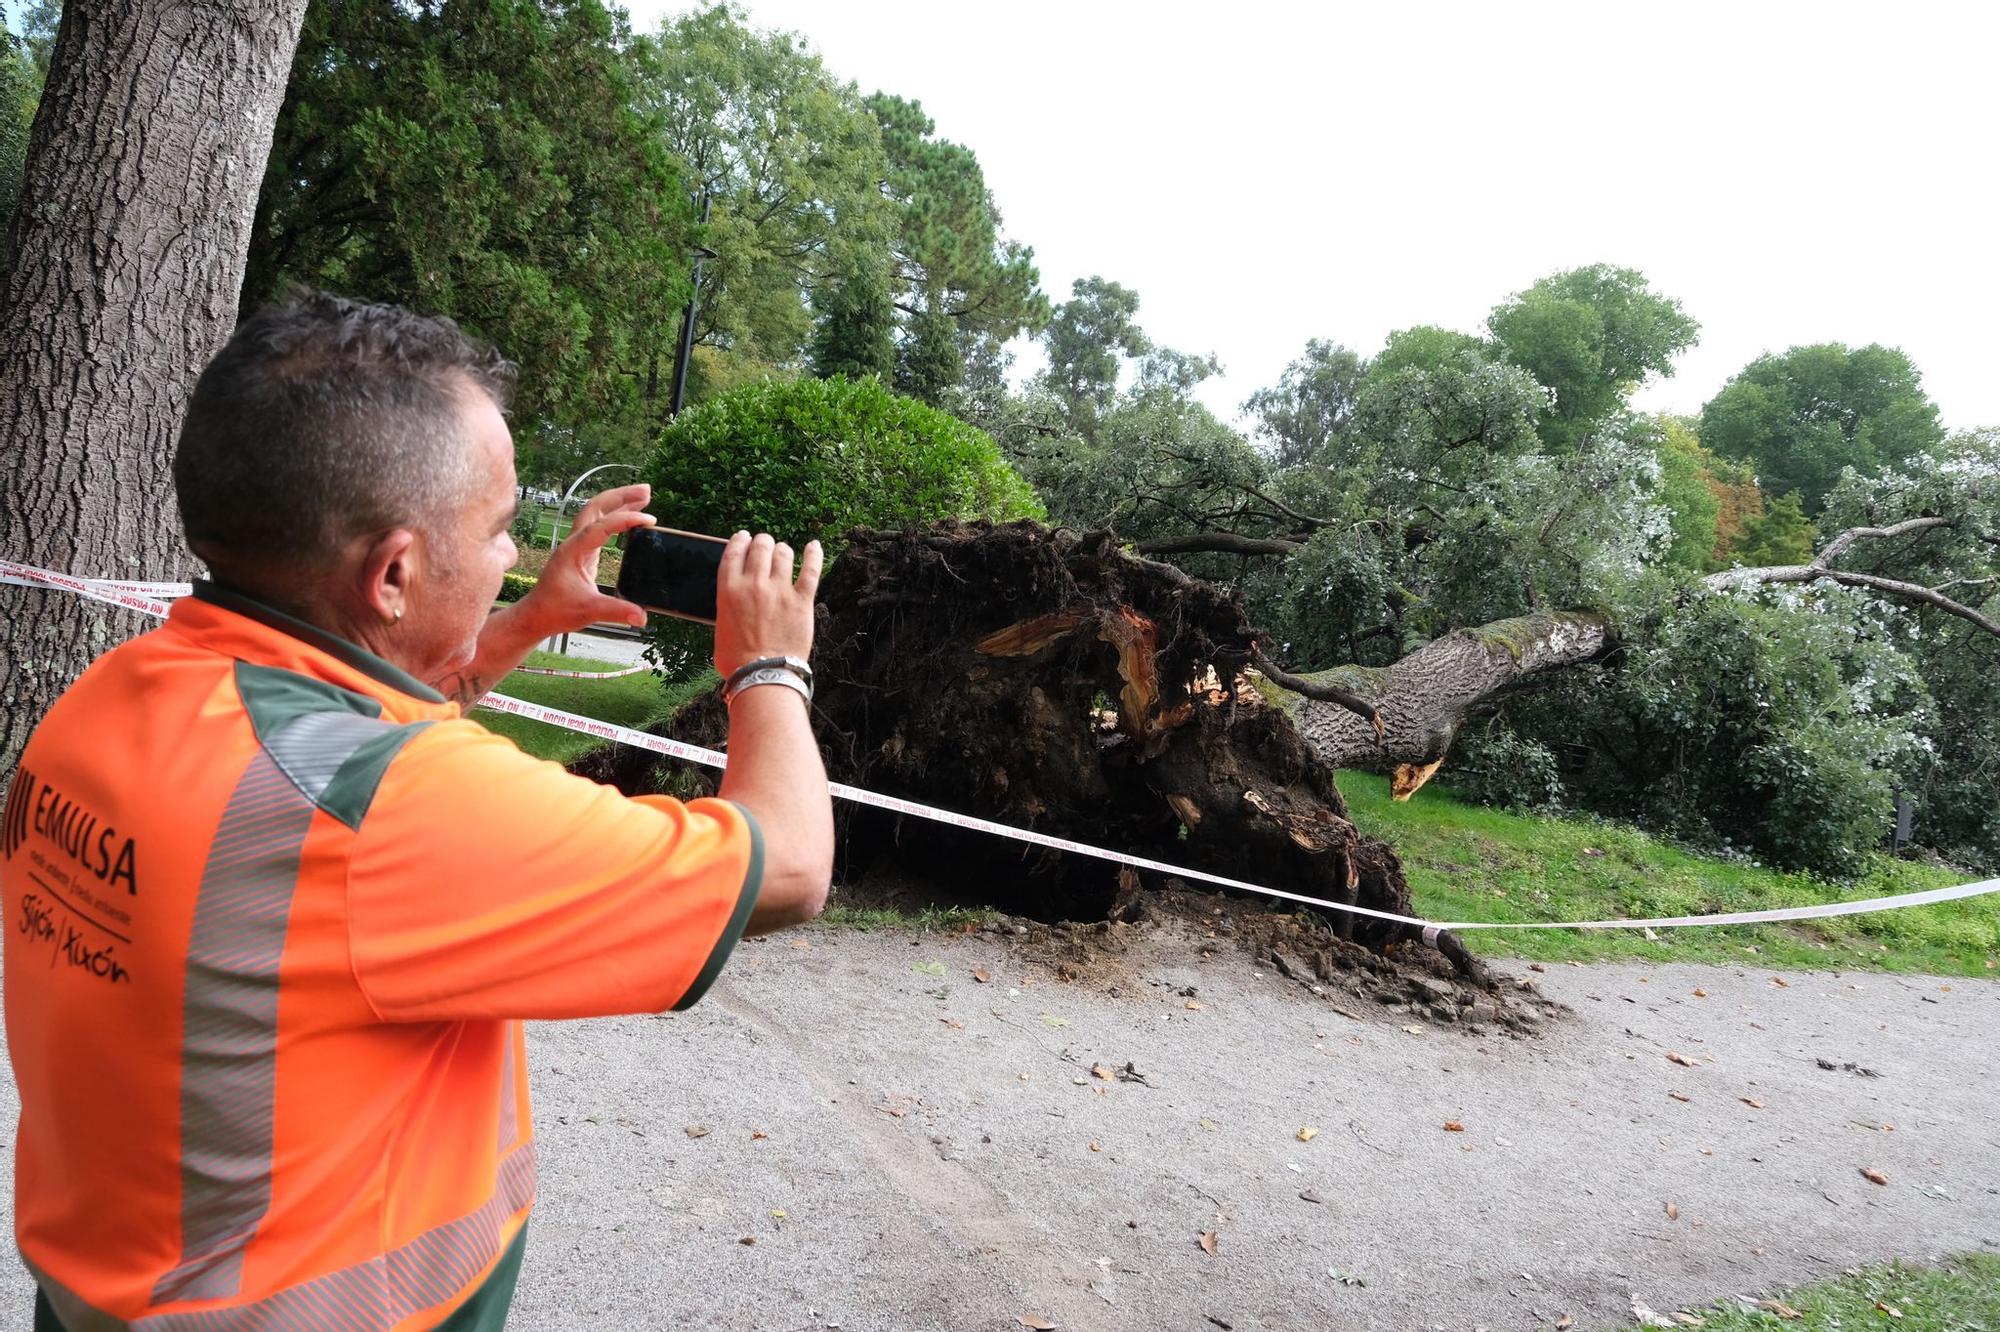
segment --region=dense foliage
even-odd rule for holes
[[[686,412],[663,432],[652,461],[653,513],[668,526],[723,535],[743,528],[768,531],[798,546],[817,538],[836,551],[843,533],[855,527],[895,528],[943,518],[1004,520],[1043,516],[1040,504],[984,433],[922,403],[894,394],[877,379],[772,382],[733,390]]]
[[[1754,360],[1703,407],[1700,428],[1702,441],[1721,455],[1753,464],[1764,489],[1773,496],[1797,495],[1806,516],[1816,516],[1847,467],[1864,473],[1898,464],[1937,445],[1943,436],[1936,408],[1923,393],[1920,374],[1902,352],[1876,345],[1853,348],[1830,343],[1800,347]]]

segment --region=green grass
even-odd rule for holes
[[[1344,771],[1338,782],[1359,828],[1396,846],[1420,914],[1441,920],[1510,921],[1657,917],[1772,908],[1887,895],[1955,884],[1974,875],[1873,855],[1854,884],[1831,884],[1806,875],[1704,858],[1622,825],[1590,820],[1515,814],[1462,803],[1435,783],[1404,804],[1392,803],[1386,778]],[[1993,977],[2000,958],[2000,894],[1959,901],[1800,924],[1670,929],[1651,942],[1639,931],[1468,931],[1463,936],[1475,952],[1549,960],[1631,959],[1698,961],[1787,968],[1859,968]]]
[[[643,727],[659,712],[664,694],[660,679],[650,672],[606,680],[580,680],[515,673],[506,676],[496,691],[524,700],[629,727]],[[510,738],[527,753],[565,764],[601,743],[598,739],[522,717],[477,708],[471,716],[489,729]],[[526,665],[590,671],[619,669],[618,664],[536,651],[527,658]]]
[[[866,932],[883,929],[910,929],[948,933],[962,933],[968,925],[979,926],[1001,918],[999,912],[990,909],[960,906],[927,905],[913,911],[894,907],[870,906],[854,906],[830,903],[816,920],[820,925]]]
[[[1804,1317],[1787,1319],[1768,1309],[1745,1310],[1731,1302],[1696,1311],[1705,1332],[1736,1332],[1780,1328],[1801,1332],[1855,1332],[1859,1329],[1893,1329],[1897,1332],[2000,1332],[2000,1255],[1977,1253],[1957,1257],[1936,1268],[1925,1269],[1894,1262],[1830,1282],[1809,1286],[1775,1298]]]

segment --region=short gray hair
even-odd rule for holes
[[[450,318],[421,316],[396,305],[363,303],[317,292],[263,308],[245,320],[198,379],[184,420],[173,467],[176,494],[189,546],[210,565],[324,567],[354,538],[371,532],[421,525],[468,500],[475,485],[463,427],[461,396],[469,386],[484,392],[504,409],[516,369],[489,346],[465,334]]]

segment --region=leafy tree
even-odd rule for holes
[[[1117,392],[1120,367],[1126,359],[1143,356],[1151,345],[1135,320],[1140,301],[1137,292],[1096,275],[1073,282],[1071,299],[1058,307],[1041,335],[1048,357],[1046,382],[1077,419],[1092,418],[1109,405]]]
[[[860,301],[861,292],[836,297],[830,289],[885,269],[897,211],[881,190],[888,169],[875,119],[851,83],[838,80],[798,34],[752,29],[740,8],[717,3],[679,17],[639,44],[640,96],[689,192],[712,197],[707,243],[717,256],[706,263],[696,332],[699,342],[742,366],[723,378],[755,374],[755,367],[795,368],[806,352],[813,330],[813,302]]]
[[[1745,520],[1742,534],[1729,551],[1730,563],[1749,567],[1801,564],[1812,558],[1819,533],[1803,512],[1798,494],[1787,494],[1765,504],[1763,512]]]
[[[1706,570],[1717,544],[1717,522],[1721,506],[1711,481],[1707,454],[1687,424],[1672,418],[1660,418],[1657,452],[1660,469],[1656,493],[1669,515],[1671,539],[1662,556],[1664,564],[1697,571]]]
[[[501,346],[524,367],[515,409],[518,435],[616,415],[657,376],[657,350],[671,347],[687,285],[691,208],[666,153],[657,114],[641,110],[622,15],[596,0],[327,0],[310,10],[258,206],[245,299],[261,302],[290,281],[347,290],[451,315]]]
[[[881,190],[898,207],[894,246],[897,307],[914,320],[905,342],[906,356],[920,357],[926,363],[907,374],[911,382],[929,385],[960,382],[963,363],[980,348],[996,346],[1021,332],[1041,329],[1050,316],[1049,302],[1040,290],[1032,249],[1002,237],[1002,218],[971,149],[935,136],[935,124],[918,103],[879,91],[866,100],[876,118],[888,168]],[[952,322],[960,370],[945,368],[939,323],[919,327],[919,315]]]
[[[1706,445],[1722,456],[1751,463],[1768,495],[1797,494],[1806,516],[1816,516],[1846,467],[1865,472],[1896,465],[1936,445],[1943,437],[1936,406],[1925,396],[1917,370],[1902,352],[1875,344],[1856,348],[1832,343],[1795,347],[1782,354],[1759,357],[1725,385],[1702,409],[1700,435]]]
[[[63,7],[60,0],[26,0],[19,8],[21,43],[34,67],[37,90],[48,74]]]
[[[930,406],[941,407],[964,379],[965,365],[956,325],[940,307],[926,306],[915,313],[909,320],[896,365],[895,384],[899,391]]]
[[[40,90],[40,78],[25,48],[7,29],[5,9],[0,6],[0,281],[4,281],[9,266],[6,237],[7,226],[19,198],[29,132]]]
[[[1649,374],[1670,375],[1672,358],[1697,340],[1698,324],[1683,313],[1678,302],[1650,290],[1641,272],[1599,264],[1562,272],[1541,280],[1493,311],[1487,325],[1502,356],[1532,373],[1552,394],[1541,422],[1543,438],[1553,447],[1566,447],[1619,410],[1631,393]]]
[[[819,379],[840,375],[854,380],[870,375],[887,380],[894,375],[896,363],[895,312],[885,278],[879,274],[851,274],[815,296],[815,311],[819,320],[812,343],[811,371]]]
[[[1243,409],[1257,419],[1256,434],[1271,452],[1278,467],[1288,467],[1308,462],[1324,454],[1351,421],[1366,364],[1356,353],[1334,343],[1312,338],[1301,357],[1287,366],[1277,385],[1255,391],[1245,403]]]

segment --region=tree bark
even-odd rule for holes
[[[1341,689],[1374,709],[1382,722],[1381,737],[1369,720],[1345,706],[1302,697],[1294,721],[1316,753],[1336,768],[1399,768],[1398,794],[1406,795],[1424,782],[1447,753],[1462,723],[1475,711],[1527,686],[1535,676],[1597,658],[1610,648],[1613,639],[1608,618],[1591,610],[1538,613],[1447,634],[1385,668],[1344,667],[1301,675],[1303,679]]]
[[[8,241],[13,258],[0,311],[0,554],[25,563],[93,577],[176,580],[193,568],[180,534],[170,472],[178,427],[194,379],[234,328],[254,209],[307,0],[73,0],[66,5],[31,138],[21,197]],[[0,585],[0,780],[8,776],[39,716],[95,655],[147,625],[140,616],[56,593]]]

